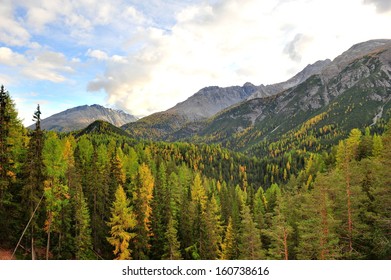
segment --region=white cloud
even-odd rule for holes
[[[183,100],[204,86],[213,85],[226,86],[240,84],[249,81],[256,84],[277,82],[287,79],[308,64],[320,59],[333,58],[355,43],[379,37],[391,37],[391,30],[378,26],[390,26],[391,22],[389,17],[379,16],[373,8],[362,5],[362,0],[329,0],[264,1],[250,0],[246,1],[228,0],[211,4],[203,3],[190,6],[178,12],[175,25],[168,31],[154,27],[141,27],[129,43],[130,49],[127,65],[110,62],[104,72],[88,85],[89,90],[105,90],[108,95],[108,101],[137,115],[145,115],[157,110],[163,110]]]
[[[375,38],[391,38],[391,30],[385,27],[391,26],[388,1],[384,0],[223,0],[142,1],[132,0],[84,0],[74,1],[52,0],[2,0],[0,7],[0,44],[0,63],[11,72],[2,75],[9,80],[14,72],[24,78],[53,81],[57,83],[67,81],[69,74],[77,70],[76,65],[81,65],[84,72],[80,75],[100,72],[87,86],[90,91],[106,91],[109,103],[138,115],[145,115],[157,110],[163,110],[183,100],[204,86],[214,85],[225,86],[241,84],[249,81],[255,84],[278,82],[288,78],[307,65],[320,59],[333,58],[355,43]],[[12,49],[15,45],[23,48]],[[106,69],[99,69],[104,64]]]
[[[94,58],[98,60],[107,60],[109,57],[106,52],[100,50],[96,50],[88,49],[87,53],[85,54],[88,56],[92,58]]]
[[[10,46],[22,46],[28,43],[30,39],[30,35],[28,31],[24,28],[21,22],[14,18],[13,13],[13,4],[12,0],[3,0],[0,5],[0,42]]]
[[[24,64],[27,62],[24,56],[20,54],[16,53],[13,52],[10,48],[4,47],[0,47],[0,64],[6,65],[9,66],[15,66],[19,65]]]
[[[72,63],[68,61],[64,54],[45,50],[34,50],[30,51],[25,55],[12,51],[10,48],[2,47],[0,49],[0,66],[9,67],[9,71],[15,71],[21,74],[25,78],[36,80],[42,80],[54,82],[62,82],[68,79],[63,74],[72,73],[74,70],[71,65]]]

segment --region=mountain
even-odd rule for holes
[[[331,141],[330,145],[342,137],[352,128],[373,125],[378,118],[385,115],[390,106],[390,87],[391,65],[390,53],[391,40],[371,40],[353,46],[332,61],[328,59],[310,64],[292,78],[284,82],[266,86],[247,83],[242,86],[224,88],[216,87],[206,87],[185,101],[164,112],[157,113],[122,127],[135,138],[171,141],[184,141],[220,143],[232,149],[248,150],[255,145],[267,145],[258,143],[264,140],[268,142],[282,137],[288,137],[285,133],[293,133],[313,118],[317,119],[313,129],[336,129],[339,136]],[[327,135],[322,135],[316,141],[326,142]]]
[[[214,86],[206,87],[202,89],[188,99],[165,111],[156,113],[129,124],[124,125],[122,128],[136,138],[159,140],[168,140],[172,138],[171,134],[181,133],[183,128],[188,124],[193,125],[200,121],[205,120],[213,116],[217,113],[225,109],[244,101],[256,98],[271,96],[301,83],[311,76],[317,74],[331,62],[330,60],[324,60],[309,65],[289,80],[277,84],[256,86],[248,82],[242,86],[220,87]]]
[[[226,108],[247,99],[255,90],[254,86],[246,84],[243,87],[235,86],[223,88],[215,86],[207,87],[202,89],[192,96],[183,102],[179,103],[175,106],[163,112],[159,112],[143,118],[134,123],[127,124],[122,127],[124,129],[134,137],[145,139],[163,139],[168,135],[180,129],[187,123],[206,119]]]
[[[63,132],[82,129],[97,120],[101,120],[106,121],[118,127],[123,125],[126,123],[133,122],[137,120],[137,118],[131,115],[119,110],[110,109],[99,105],[90,105],[79,106],[56,114],[42,120],[41,125],[42,129],[49,130],[53,130]],[[34,129],[34,124],[30,128]]]
[[[391,40],[373,40],[355,45],[332,61],[324,65],[318,73],[311,76],[301,83],[272,96],[251,99],[226,109],[204,122],[196,125],[188,125],[171,136],[173,140],[184,139],[202,142],[215,143],[220,143],[233,149],[242,150],[251,150],[256,154],[266,154],[273,150],[283,153],[282,147],[271,147],[270,143],[290,143],[284,148],[289,149],[320,149],[320,146],[335,144],[340,139],[346,136],[353,127],[362,128],[375,125],[379,120],[390,117],[391,105]]]

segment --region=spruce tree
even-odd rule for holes
[[[35,259],[35,239],[39,239],[43,225],[43,208],[40,204],[43,198],[44,190],[43,192],[45,177],[44,173],[45,167],[43,161],[43,157],[42,153],[44,145],[44,135],[40,125],[41,120],[40,116],[41,116],[40,106],[38,105],[33,117],[34,122],[35,120],[35,128],[31,135],[29,143],[27,156],[25,160],[23,169],[24,171],[24,184],[21,195],[24,209],[25,223],[32,217],[30,228],[30,233],[29,237],[31,241],[31,247],[32,259]],[[32,215],[37,207],[37,210],[34,216]]]
[[[176,220],[170,215],[168,220],[167,229],[164,235],[165,235],[166,243],[164,244],[164,248],[163,259],[176,260],[181,260],[182,258],[180,250],[180,243],[178,240],[178,233],[176,228],[177,224]]]

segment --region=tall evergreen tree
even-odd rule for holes
[[[165,233],[166,243],[164,244],[164,248],[163,259],[176,260],[178,260],[182,259],[181,253],[180,250],[180,243],[178,240],[178,238],[176,226],[177,223],[172,216],[169,216],[168,222],[167,229]]]
[[[239,248],[240,255],[239,256],[240,259],[255,260],[264,259],[264,253],[262,249],[262,245],[260,237],[260,232],[256,225],[250,212],[250,209],[248,205],[244,205],[241,212],[241,224]]]
[[[19,193],[17,177],[21,170],[21,165],[22,159],[26,152],[25,146],[27,142],[24,128],[19,120],[15,106],[8,92],[2,85],[0,88],[0,217],[2,217],[2,225],[0,228],[0,240],[3,240],[3,246],[10,246],[10,243],[14,244],[15,235],[12,233],[19,230],[18,221],[19,204],[15,203],[18,198]]]
[[[43,192],[45,176],[44,173],[45,166],[44,166],[42,153],[44,145],[44,135],[40,124],[41,120],[40,115],[41,115],[40,106],[38,105],[33,117],[34,122],[35,120],[35,129],[32,133],[29,143],[27,156],[24,165],[24,186],[22,190],[22,197],[26,223],[32,217],[35,210],[43,198]],[[43,228],[43,224],[41,224],[43,216],[43,207],[41,206],[32,219],[30,226],[30,233],[32,258],[35,259],[35,239],[40,237],[41,229]]]

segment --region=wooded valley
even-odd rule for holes
[[[382,122],[362,130],[357,128],[345,133],[350,136],[342,140],[331,126],[318,131],[323,138],[327,133],[328,145],[314,145],[317,135],[306,135],[307,128],[315,125],[317,121],[303,123],[298,129],[300,133],[283,137],[265,147],[260,146],[246,154],[229,150],[218,144],[197,144],[189,142],[159,142],[136,140],[123,134],[106,122],[96,122],[88,129],[67,133],[44,131],[40,128],[41,113],[39,105],[34,115],[35,130],[27,130],[18,118],[14,103],[9,93],[2,86],[0,96],[0,250],[13,252],[14,259],[253,259],[391,259],[391,123]]]

